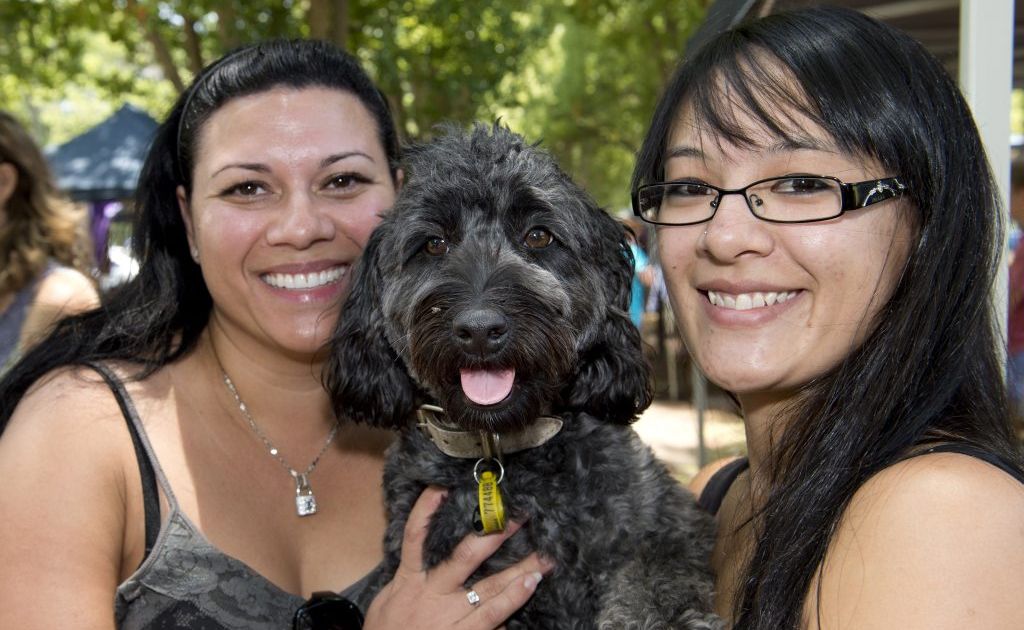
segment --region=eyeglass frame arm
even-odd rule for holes
[[[842,183],[840,187],[842,194],[842,212],[850,210],[863,208],[901,195],[906,191],[906,186],[896,177],[856,183]]]

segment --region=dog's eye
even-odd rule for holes
[[[550,245],[553,240],[552,234],[545,229],[537,227],[535,227],[528,232],[524,240],[525,243],[528,247],[536,249],[544,248]]]
[[[438,237],[435,237],[428,239],[424,246],[424,250],[429,254],[433,256],[440,256],[446,254],[449,250],[449,245],[445,239]]]

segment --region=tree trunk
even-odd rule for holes
[[[307,22],[310,28],[310,35],[312,39],[323,40],[329,40],[329,32],[331,25],[331,9],[330,0],[310,0],[309,9],[307,13]]]
[[[153,47],[156,60],[162,69],[165,76],[174,86],[177,91],[181,92],[185,90],[185,85],[174,62],[169,49],[160,34],[155,21],[149,19],[146,8],[142,6],[135,0],[127,0],[126,9],[133,15],[145,32],[148,40]]]
[[[334,19],[333,40],[336,45],[343,49],[347,49],[349,29],[350,25],[348,0],[334,0]]]
[[[235,23],[237,16],[233,2],[228,1],[221,4],[216,10],[218,18],[217,22],[218,26],[218,30],[224,51],[230,51],[236,48],[239,44],[237,34],[237,29]]]
[[[203,59],[200,42],[198,34],[195,30],[195,20],[190,16],[184,16],[184,24],[185,48],[189,58],[191,73],[195,76],[200,72],[205,64]]]
[[[147,37],[153,47],[158,62],[164,72],[166,78],[171,81],[177,91],[182,92],[186,87],[182,78],[166,44],[154,25],[147,27]]]
[[[307,22],[310,28],[310,38],[332,42],[342,49],[347,49],[349,28],[349,4],[347,0],[311,0],[307,14]]]

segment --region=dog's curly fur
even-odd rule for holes
[[[365,600],[391,578],[398,564],[404,526],[414,501],[428,483],[451,489],[433,518],[424,551],[428,567],[441,562],[472,529],[478,491],[473,476],[474,460],[447,457],[413,424],[414,409],[424,401],[442,405],[451,423],[472,430],[507,431],[523,427],[540,415],[561,416],[565,428],[545,445],[505,456],[501,489],[513,518],[529,520],[470,580],[496,572],[536,550],[556,561],[556,570],[544,580],[529,603],[509,620],[507,628],[653,629],[718,627],[718,619],[709,613],[713,582],[707,564],[713,537],[711,522],[628,426],[651,400],[650,375],[638,334],[627,314],[632,267],[625,229],[603,211],[561,171],[549,155],[502,126],[477,125],[468,133],[449,126],[439,139],[410,151],[406,165],[409,177],[395,205],[369,239],[336,333],[327,378],[339,417],[402,431],[389,455],[384,479],[388,514],[384,563]],[[460,386],[460,368],[515,368],[515,387],[505,400],[490,406],[468,401]],[[507,328],[497,341],[468,344],[455,320],[483,311],[498,317]]]

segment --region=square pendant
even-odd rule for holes
[[[317,511],[317,503],[314,495],[310,493],[311,494],[297,495],[296,498],[296,509],[298,516],[306,516],[315,514]]]

